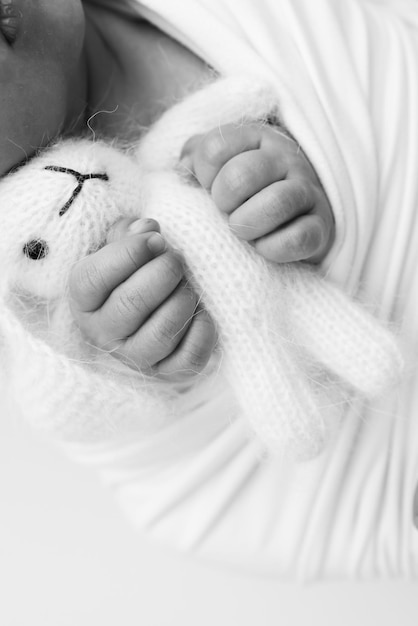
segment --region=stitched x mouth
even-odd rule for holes
[[[86,180],[97,179],[108,181],[109,179],[108,175],[104,173],[98,173],[82,174],[70,168],[61,167],[57,166],[46,166],[44,169],[57,172],[64,173],[74,176],[76,179],[78,184],[68,201],[64,205],[59,212],[60,217],[64,215],[68,210],[76,198],[80,193]]]

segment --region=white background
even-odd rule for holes
[[[0,421],[0,626],[306,626],[418,626],[418,585],[410,583],[330,584],[299,588],[269,580],[251,579],[213,569],[166,552],[137,535],[123,519],[112,499],[88,470],[74,466],[53,448],[35,437],[4,409]]]

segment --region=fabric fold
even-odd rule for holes
[[[98,470],[113,489],[134,525],[162,543],[228,567],[288,580],[395,577],[414,578],[418,575],[418,536],[412,524],[413,495],[418,476],[418,426],[414,418],[418,405],[418,297],[418,228],[416,212],[418,201],[417,153],[418,35],[414,0],[400,4],[355,0],[340,2],[326,0],[182,0],[170,3],[163,0],[104,2],[113,11],[122,7],[133,16],[145,17],[196,52],[222,75],[252,72],[276,84],[281,119],[309,157],[328,194],[337,222],[337,240],[323,266],[329,279],[364,301],[373,313],[393,326],[411,352],[408,374],[398,388],[379,400],[353,402],[345,411],[340,428],[327,450],[314,461],[298,466],[264,458],[258,445],[220,407],[224,391],[208,388],[208,402],[195,407],[193,419],[183,420],[171,432],[142,440],[121,440],[99,446],[70,447],[68,453]]]

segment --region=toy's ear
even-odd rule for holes
[[[138,213],[138,185],[139,173],[137,164],[132,158],[104,142],[93,142],[86,140],[65,140],[54,145],[5,178],[0,183],[0,260],[3,270],[3,274],[14,287],[44,297],[51,298],[60,296],[65,288],[69,271],[76,261],[102,245],[105,240],[108,229],[121,215]]]

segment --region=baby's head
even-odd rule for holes
[[[81,0],[10,0],[0,4],[0,177],[55,138],[62,132],[70,128],[83,111],[85,98],[84,53],[84,40],[85,22]]]

